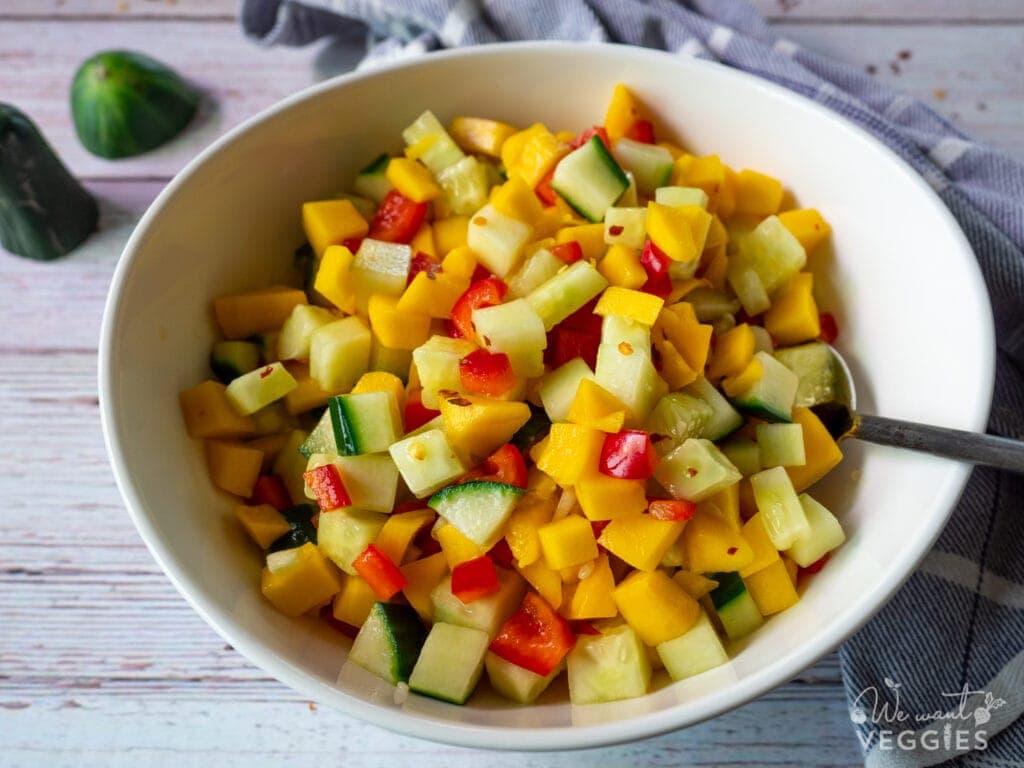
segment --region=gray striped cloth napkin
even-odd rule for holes
[[[367,48],[362,65],[449,47],[522,39],[600,40],[664,49],[677,54],[715,60],[779,83],[828,107],[871,132],[916,169],[930,183],[956,217],[973,246],[992,297],[998,346],[997,376],[989,432],[1024,438],[1024,165],[973,140],[922,103],[880,84],[858,69],[817,54],[781,37],[743,0],[515,0],[241,0],[242,25],[247,34],[263,44],[301,45],[331,34]],[[937,544],[916,573],[880,614],[841,648],[841,662],[853,723],[868,766],[927,766],[951,760],[973,766],[1024,765],[1024,640],[1024,479],[985,469],[975,470],[963,498]]]

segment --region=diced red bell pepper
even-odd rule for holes
[[[624,135],[627,138],[640,142],[650,144],[654,144],[655,140],[653,124],[650,121],[638,119],[629,128]]]
[[[387,193],[371,223],[367,237],[374,239],[398,243],[409,243],[422,225],[428,209],[428,203],[417,203],[406,197],[396,190],[392,189]]]
[[[290,496],[281,479],[278,475],[265,475],[259,477],[255,483],[251,501],[254,505],[268,504],[279,511],[289,508],[293,505]]]
[[[492,273],[483,265],[479,263],[475,265],[473,273],[471,275],[470,284],[492,277]]]
[[[551,186],[551,182],[554,172],[554,168],[552,168],[535,187],[535,194],[547,208],[557,204],[558,195]]]
[[[559,325],[563,327],[592,334],[600,335],[602,327],[602,317],[594,313],[599,297],[592,300],[563,320]]]
[[[827,553],[819,559],[805,568],[800,568],[800,573],[813,574],[819,573],[831,557],[831,553]]]
[[[571,264],[582,259],[584,255],[580,243],[575,239],[549,247],[549,252],[567,264]]]
[[[373,544],[369,544],[353,561],[352,566],[356,571],[367,583],[380,600],[388,600],[408,585],[408,581],[404,575],[391,559]]]
[[[304,472],[303,477],[306,484],[314,494],[320,509],[328,511],[351,505],[351,499],[344,485],[337,467],[332,464],[327,464],[320,467]]]
[[[506,568],[513,568],[515,561],[515,557],[506,539],[503,536],[487,553],[493,562]]]
[[[476,335],[472,323],[472,313],[474,309],[497,305],[501,303],[507,291],[507,285],[496,277],[491,276],[472,283],[456,301],[451,312],[451,321],[460,337],[475,341]]]
[[[459,374],[461,386],[468,392],[493,397],[499,397],[509,391],[516,384],[516,377],[508,358],[504,353],[492,353],[482,349],[477,349],[462,358],[459,362]]]
[[[669,268],[671,261],[652,241],[648,240],[645,244],[640,257],[641,264],[648,276],[646,283],[640,288],[641,291],[662,297],[667,297],[671,292],[672,288]]]
[[[838,327],[834,316],[830,313],[822,313],[819,315],[820,329],[820,333],[818,338],[825,343],[832,344],[838,336]]]
[[[577,357],[582,357],[592,369],[596,366],[596,360],[600,339],[600,335],[576,330],[558,325],[547,334],[547,346],[544,351],[544,361],[550,368],[556,368]]]
[[[479,557],[460,563],[453,567],[451,577],[451,593],[463,603],[467,604],[500,591],[500,585],[493,562],[486,554]]]
[[[519,449],[511,443],[507,443],[490,455],[483,463],[483,467],[486,473],[481,479],[491,480],[526,489],[528,477],[525,459]]]
[[[528,592],[519,607],[501,628],[489,648],[496,655],[512,663],[543,676],[550,674],[574,646],[576,639],[567,620],[556,612],[546,601],[534,592]]]
[[[667,521],[685,521],[692,518],[697,507],[694,502],[682,499],[653,499],[649,501],[648,512],[652,518]]]
[[[570,148],[575,149],[580,147],[591,139],[595,135],[600,138],[606,149],[611,150],[611,143],[606,130],[604,126],[593,126],[580,134],[570,142]]]
[[[425,407],[422,402],[422,388],[416,387],[408,392],[406,399],[404,410],[404,427],[406,432],[414,430],[426,423],[440,414],[440,411]]]
[[[351,253],[355,254],[359,249],[364,238],[362,237],[351,237],[353,238],[348,238],[342,241],[342,245],[348,249]]]
[[[441,264],[437,259],[419,250],[411,260],[409,271],[407,278],[407,285],[412,282],[416,275],[421,272],[426,272],[429,279],[435,279],[435,275],[442,271]]]
[[[623,479],[643,480],[651,477],[658,457],[651,442],[649,432],[629,429],[605,436],[599,463],[599,469],[603,474],[613,477]]]
[[[588,621],[584,620],[570,620],[570,626],[575,635],[589,635],[596,636],[602,633]]]

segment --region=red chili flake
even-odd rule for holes
[[[686,469],[686,476],[689,478],[694,478],[698,473],[698,469],[691,467]]]
[[[613,236],[617,236],[621,235],[624,230],[624,227],[620,225],[614,225],[609,228],[609,234]]]
[[[736,554],[739,548],[735,547],[729,547],[727,550],[727,554],[731,556]]]
[[[273,366],[268,366],[260,373],[259,377],[261,380],[266,378],[272,374],[274,369]]]

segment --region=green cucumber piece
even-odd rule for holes
[[[476,349],[476,345],[465,339],[456,339],[434,334],[424,343],[412,351],[412,358],[422,389],[421,397],[423,405],[428,408],[437,409],[439,405],[438,394],[442,390],[458,391],[462,388],[459,370],[459,361]]]
[[[565,265],[563,261],[552,254],[545,248],[538,248],[534,253],[527,257],[523,264],[507,281],[508,288],[507,295],[508,300],[525,297],[545,282],[556,275]]]
[[[765,423],[756,425],[756,436],[763,468],[769,468],[779,466],[802,466],[806,464],[806,460],[803,430],[801,424],[784,423],[778,424]]]
[[[350,271],[357,309],[366,316],[370,296],[374,294],[383,294],[389,296],[399,296],[404,292],[413,255],[410,245],[375,240],[367,237],[363,239],[357,252],[354,256]]]
[[[573,649],[567,657],[568,682],[571,702],[575,705],[606,702],[638,697],[646,693],[650,682],[652,671],[646,648],[632,628],[625,624],[604,629],[600,635],[580,635]]]
[[[526,589],[525,582],[516,572],[498,567],[496,571],[500,587],[498,592],[465,604],[451,592],[451,575],[446,576],[435,588],[431,594],[434,621],[477,629],[487,633],[488,637],[493,639],[507,619],[513,614],[520,604]]]
[[[598,136],[594,136],[586,143],[566,156],[557,164],[551,180],[551,187],[568,202],[571,207],[584,217],[593,222],[602,221],[608,208],[616,203],[629,186],[629,179]]]
[[[668,149],[657,145],[640,142],[627,138],[621,138],[614,144],[613,153],[620,166],[634,174],[638,191],[643,195],[652,196],[656,189],[668,183],[674,164],[674,159]]]
[[[392,684],[408,681],[425,641],[427,633],[415,610],[407,605],[391,603],[375,602],[354,641],[348,657],[350,661]]]
[[[604,234],[604,242],[609,245],[620,245],[638,250],[643,248],[646,237],[646,223],[647,209],[642,207],[618,207],[612,206],[606,210],[604,220],[605,227]]]
[[[412,350],[404,349],[397,349],[386,347],[379,342],[375,335],[372,340],[370,353],[369,370],[389,372],[401,379],[406,384],[409,376],[409,370],[412,363]]]
[[[757,507],[762,514],[765,529],[775,548],[779,550],[788,549],[799,539],[810,534],[810,525],[787,472],[783,467],[774,467],[755,474],[750,477],[751,486]]]
[[[544,410],[531,403],[527,403],[530,408],[531,414],[530,418],[513,436],[510,442],[517,447],[524,456],[528,455],[531,448],[545,438],[550,431],[551,423]]]
[[[494,306],[475,309],[472,313],[472,322],[485,348],[492,352],[501,352],[507,355],[510,364],[517,376],[524,378],[540,377],[544,372],[543,351],[547,345],[547,340],[544,322],[527,299],[517,299],[512,301]]]
[[[464,473],[466,469],[456,455],[442,428],[433,428],[409,436],[392,444],[388,450],[409,490],[419,499],[429,496]]]
[[[804,493],[798,497],[809,526],[809,530],[796,538],[791,546],[786,550],[786,554],[802,567],[808,567],[839,546],[845,541],[845,535],[841,525],[832,513],[808,494]]]
[[[379,204],[393,187],[391,183],[386,177],[386,170],[391,158],[388,154],[384,153],[379,155],[356,175],[353,185],[353,191]]]
[[[303,475],[306,470],[307,462],[306,458],[300,453],[299,448],[309,436],[306,431],[299,429],[293,429],[274,461],[273,473],[280,477],[286,488],[293,503],[298,504],[303,503],[306,498],[305,492],[306,488]]]
[[[278,356],[283,360],[298,360],[305,361],[309,359],[310,349],[310,340],[315,330],[339,319],[337,315],[322,307],[305,304],[300,304],[295,306],[290,315],[285,321],[279,333],[277,348]]]
[[[409,679],[410,689],[415,692],[455,704],[464,704],[475,688],[482,674],[485,656],[490,640],[489,636],[481,630],[439,622],[431,627]]]
[[[699,322],[704,323],[711,323],[729,315],[734,315],[740,311],[741,303],[736,299],[730,297],[725,294],[705,288],[697,288],[686,294],[686,301],[692,305]]]
[[[582,358],[574,358],[545,376],[539,389],[539,396],[550,422],[566,421],[570,408],[580,384],[585,379],[594,380],[595,374]]]
[[[308,458],[318,454],[338,454],[338,449],[334,434],[334,429],[330,409],[325,409],[318,422],[307,438],[298,448],[299,453]]]
[[[279,361],[251,371],[231,381],[226,388],[225,395],[236,411],[242,415],[250,415],[281,398],[297,386],[295,379]]]
[[[216,341],[211,350],[209,363],[211,370],[220,381],[227,383],[257,368],[260,363],[260,348],[257,344],[246,341]]]
[[[659,400],[645,423],[644,429],[652,434],[670,438],[674,443],[679,443],[689,438],[698,438],[703,436],[714,413],[712,407],[702,399],[684,392],[674,392],[666,395]]]
[[[316,544],[318,539],[318,530],[312,523],[312,516],[318,512],[318,508],[310,504],[299,504],[279,512],[290,525],[290,530],[279,537],[268,547],[268,552],[277,552],[298,547],[308,542]]]
[[[706,209],[709,202],[709,198],[705,190],[695,187],[663,186],[656,189],[654,197],[656,203],[663,205],[675,207],[686,206],[695,206]]]
[[[512,485],[498,482],[477,480],[443,488],[428,499],[428,505],[470,540],[485,548],[491,548],[500,536],[503,528],[524,490]]]
[[[713,413],[706,426],[704,432],[700,437],[714,441],[719,440],[743,426],[744,421],[742,416],[716,388],[701,375],[696,380],[686,387],[684,391],[705,401],[712,409]]]
[[[789,280],[806,265],[806,254],[804,248],[797,239],[785,226],[777,216],[771,215],[762,220],[752,232],[741,240],[737,262],[753,270],[757,275],[765,291],[770,295],[786,284]]]
[[[673,497],[698,502],[710,497],[741,480],[742,474],[709,439],[688,438],[675,449],[662,458],[655,468],[654,477]]]
[[[527,224],[500,212],[488,203],[471,216],[467,231],[467,245],[473,252],[481,265],[503,280],[519,267],[524,246],[529,242],[532,235],[532,228]]]
[[[628,171],[624,171],[628,181],[628,187],[622,194],[616,203],[623,207],[634,207],[639,205],[639,200],[636,182],[634,175]]]
[[[433,113],[428,110],[420,115],[413,123],[403,130],[402,136],[407,146],[411,146],[425,139],[431,139],[430,145],[419,158],[435,177],[439,176],[443,171],[463,159],[465,155],[448,133],[443,125]]]
[[[251,415],[254,425],[254,435],[263,436],[287,432],[295,423],[294,418],[288,414],[284,405],[280,400],[265,406]]]
[[[444,192],[446,202],[453,215],[471,215],[485,205],[490,184],[486,165],[474,156],[465,156],[437,174],[437,181]]]
[[[717,633],[707,615],[702,611],[700,617],[690,630],[678,637],[660,644],[656,648],[658,655],[671,679],[676,681],[688,678],[727,662],[729,657]]]
[[[311,335],[310,346],[309,368],[311,377],[327,392],[336,393],[349,390],[368,369],[372,339],[372,334],[363,320],[355,316],[349,316],[316,329]]]
[[[385,453],[351,456],[337,456],[332,461],[337,468],[353,506],[373,512],[389,513],[394,509],[398,486],[399,472],[390,455]]]
[[[368,545],[373,543],[387,519],[387,515],[349,507],[319,513],[317,535],[319,549],[342,570],[351,575],[358,575],[352,564]]]
[[[647,344],[626,347],[620,343],[601,343],[598,348],[595,370],[595,379],[597,383],[617,397],[629,410],[627,422],[632,425],[643,424],[657,402],[669,389],[659,375],[651,360],[649,338]]]
[[[401,425],[396,423],[394,398],[391,393],[379,391],[335,396],[328,399],[328,409],[331,419],[337,451],[341,455],[355,455],[385,452],[401,436]]]
[[[764,352],[758,352],[753,356],[763,367],[764,374],[746,390],[733,397],[731,401],[741,409],[772,421],[792,422],[792,408],[799,383],[798,377],[789,369],[769,354]]]
[[[758,273],[744,262],[737,254],[730,261],[727,273],[727,281],[737,296],[744,310],[749,316],[754,317],[763,313],[769,309],[771,304],[768,293]]]
[[[543,322],[545,331],[549,331],[557,324],[581,308],[604,290],[608,286],[608,282],[589,261],[580,260],[559,272],[532,291],[525,299],[534,309]]]
[[[564,664],[560,664],[546,676],[539,675],[502,658],[489,651],[485,657],[485,666],[492,688],[498,693],[520,704],[529,704],[534,702],[548,686],[564,669]]]
[[[763,619],[740,576],[735,572],[725,572],[708,575],[720,585],[709,594],[720,621],[729,639],[736,640],[746,636],[763,624]]]
[[[799,382],[793,405],[808,407],[825,402],[849,402],[849,391],[846,378],[839,362],[828,344],[816,340],[800,345],[778,349],[773,353],[776,359],[796,374]]]
[[[740,436],[733,436],[719,444],[719,448],[735,467],[746,477],[762,471],[761,453],[758,443],[748,438]]]

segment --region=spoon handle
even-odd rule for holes
[[[989,466],[1024,475],[1024,441],[1017,440],[981,433],[976,433],[897,420],[871,415],[858,414],[855,428],[851,436],[873,443],[904,448],[980,465]]]

